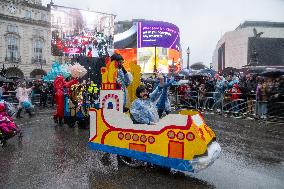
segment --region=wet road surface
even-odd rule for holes
[[[88,149],[87,144],[89,133],[87,130],[83,130],[76,128],[68,128],[65,124],[63,127],[55,125],[51,118],[51,110],[40,110],[36,116],[30,119],[25,114],[25,118],[16,121],[23,131],[23,136],[22,140],[18,140],[18,136],[10,139],[5,147],[0,149],[0,188],[10,189],[21,188],[118,188],[213,188],[283,188],[284,184],[284,125],[279,125],[267,124],[249,120],[226,118],[210,115],[205,115],[208,124],[216,133],[222,149],[221,157],[210,167],[196,174],[187,175],[179,174],[172,174],[167,171],[160,168],[143,167],[141,168],[131,168],[121,164],[117,159],[115,155],[111,155],[109,159],[103,159],[104,152],[92,151]]]

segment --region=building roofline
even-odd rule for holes
[[[118,15],[107,13],[96,11],[89,10],[77,8],[70,7],[58,5],[51,4],[53,5],[49,5],[52,7],[67,8],[77,10],[81,10],[91,12],[102,14],[109,15],[116,17]]]
[[[239,25],[235,30],[237,30],[248,27],[270,27],[281,28],[283,27],[284,29],[284,22],[277,22],[261,21],[245,21],[245,22]]]
[[[41,26],[44,27],[49,27],[51,26],[50,22],[46,21],[39,20],[29,19],[17,17],[6,15],[4,14],[0,14],[0,19],[6,20],[8,21],[12,21],[22,23],[28,24]]]

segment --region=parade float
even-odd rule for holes
[[[181,111],[177,114],[170,114],[160,119],[158,123],[154,125],[140,124],[134,124],[129,113],[123,113],[123,91],[117,87],[116,81],[117,71],[116,67],[108,64],[101,69],[102,79],[99,100],[100,105],[99,108],[89,108],[90,124],[90,133],[89,146],[91,149],[119,155],[124,160],[129,159],[138,162],[148,162],[153,164],[170,168],[181,171],[190,172],[197,172],[209,166],[219,157],[221,149],[219,144],[216,141],[216,135],[205,122],[201,113],[197,111],[189,110],[185,110]],[[133,77],[132,88],[128,94],[133,96],[134,91],[140,83],[140,68],[137,64],[131,70]],[[125,162],[129,166],[138,164],[133,164]]]

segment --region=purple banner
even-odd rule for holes
[[[137,43],[138,48],[145,47],[154,47],[154,46],[173,49],[180,51],[180,38],[179,31],[178,27],[173,24],[171,24],[166,22],[156,21],[141,21],[143,22],[138,22],[137,31]]]

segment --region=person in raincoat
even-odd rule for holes
[[[30,98],[29,96],[33,89],[33,87],[29,88],[26,88],[26,83],[24,82],[20,84],[20,85],[16,90],[16,98],[17,98],[19,102],[18,109],[16,116],[16,118],[22,118],[21,113],[23,109],[24,108],[29,115],[31,117],[32,117],[31,108],[33,108],[33,106],[30,100]]]
[[[221,98],[224,93],[225,89],[225,83],[226,79],[225,81],[224,77],[220,76],[217,74],[215,76],[216,81],[217,79],[215,86],[215,92],[213,96],[214,98],[215,103]]]
[[[232,88],[228,91],[231,95],[232,107],[232,111],[233,109],[234,113],[238,113],[239,111],[239,106],[238,99],[240,99],[241,91],[238,85],[239,84],[234,84]]]
[[[155,102],[158,101],[161,96],[162,91],[164,83],[164,78],[160,78],[160,84],[154,89],[152,93],[149,94],[147,87],[145,85],[141,85],[136,89],[136,93],[137,99],[134,100],[130,108],[130,113],[134,123],[147,124],[154,124],[158,122],[159,120],[159,116],[157,107]],[[165,100],[164,96],[161,98]]]
[[[163,83],[161,90],[158,94],[159,94],[158,100],[156,102],[156,106],[158,110],[159,118],[162,118],[164,111],[167,114],[169,114],[171,110],[171,106],[169,96],[168,97],[169,91],[169,87],[172,86],[175,81],[173,77],[171,78],[166,77],[168,76],[163,76],[163,78],[159,78],[165,80],[161,82]]]
[[[57,107],[56,106],[56,111],[54,114],[54,121],[55,123],[59,123],[61,126],[64,116],[64,87],[66,87],[67,89],[71,89],[70,88],[73,84],[77,84],[79,80],[75,79],[70,80],[72,81],[66,82],[63,76],[61,75],[59,75],[55,78],[54,83],[55,95],[55,99]]]

